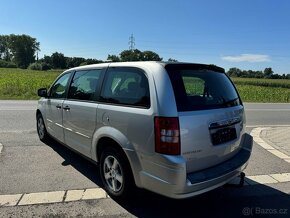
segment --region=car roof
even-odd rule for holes
[[[134,62],[111,62],[96,64],[81,66],[69,69],[65,71],[86,70],[98,68],[113,67],[136,67],[143,68],[145,67],[150,68],[158,66],[158,65],[167,68],[167,67],[172,68],[179,68],[181,65],[186,68],[202,69],[206,69],[221,72],[225,72],[224,69],[214,65],[202,64],[197,63],[177,62],[172,62],[152,61],[138,61]]]

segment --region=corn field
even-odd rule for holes
[[[284,103],[290,103],[290,80],[274,79],[262,79],[242,78],[232,78],[232,79],[236,86],[244,102],[268,102],[279,103],[277,102]]]
[[[36,71],[19,69],[5,68],[0,68],[0,99],[38,99],[37,90],[42,87],[49,87],[51,84],[60,73],[60,71]]]

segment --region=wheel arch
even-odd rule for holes
[[[36,111],[36,115],[35,113],[36,117],[37,120],[37,116],[40,115],[42,116],[43,120],[44,123],[47,128],[47,122],[46,121],[45,114],[38,108]]]
[[[92,143],[91,154],[91,158],[98,163],[100,155],[99,153],[104,146],[105,146],[105,142],[112,142],[112,146],[115,146],[120,149],[125,153],[124,150],[128,149],[130,150],[134,150],[133,146],[129,141],[125,135],[123,134],[118,130],[112,127],[108,126],[103,126],[105,127],[98,128],[96,132],[94,133]]]
[[[139,173],[141,169],[139,158],[132,144],[127,138],[125,135],[124,135],[119,131],[111,127],[107,127],[100,128],[94,135],[91,153],[91,157],[94,161],[99,162],[102,151],[108,146],[114,147],[116,149],[125,157],[128,162],[135,184],[139,187],[141,186],[140,182]]]
[[[36,118],[40,113],[42,115],[41,111],[38,109],[36,111]]]

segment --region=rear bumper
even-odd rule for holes
[[[218,165],[196,172],[186,174],[186,164],[181,158],[173,161],[168,156],[167,164],[163,164],[149,163],[154,165],[154,171],[141,171],[140,176],[142,187],[168,197],[179,199],[186,198],[201,194],[221,186],[227,183],[231,180],[236,177],[246,168],[252,151],[253,139],[249,134],[244,134],[241,143],[241,149],[234,157]]]

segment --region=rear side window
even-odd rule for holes
[[[185,68],[182,64],[174,67],[166,67],[168,73],[173,87],[176,100],[177,106],[178,111],[188,111],[199,110],[214,109],[226,107],[231,107],[235,106],[240,105],[240,100],[238,95],[232,83],[224,73],[218,72],[208,69],[201,69],[200,67],[196,69],[187,65]]]
[[[68,98],[71,99],[86,100],[91,101],[95,99],[95,95],[98,83],[99,83],[99,78],[102,70],[89,70],[85,71],[76,71],[72,80],[68,95]]]
[[[148,80],[143,71],[139,69],[135,68],[110,68],[106,73],[105,81],[102,88],[101,95],[101,101],[109,103],[124,105],[128,105],[149,108],[150,106],[150,98]]]

